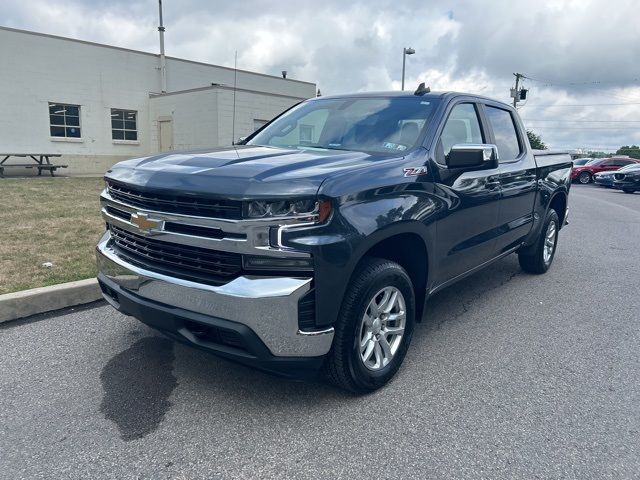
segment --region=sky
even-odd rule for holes
[[[514,84],[514,71],[525,75],[522,85],[529,90],[528,99],[517,107],[528,129],[536,131],[551,148],[582,148],[612,151],[622,145],[640,144],[640,30],[637,26],[638,11],[637,0],[495,0],[489,1],[393,0],[281,0],[163,0],[167,55],[233,67],[235,50],[238,54],[238,68],[277,75],[287,69],[290,78],[315,82],[323,94],[400,89],[403,47],[413,47],[417,53],[406,58],[406,86],[412,90],[422,81],[433,90],[454,90],[485,95],[503,101],[510,101],[509,90]],[[158,53],[158,6],[156,0],[3,0],[0,25]]]

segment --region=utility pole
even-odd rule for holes
[[[159,0],[159,24],[158,28],[160,41],[160,62],[161,84],[161,92],[165,94],[167,90],[166,73],[166,62],[164,42],[164,36],[165,28],[163,24],[162,0]]]
[[[519,73],[515,73],[513,74],[516,78],[515,84],[515,88],[512,90],[513,104],[514,108],[516,108],[517,103],[519,99],[520,94],[519,91],[519,84],[520,78],[524,77],[525,76]]]

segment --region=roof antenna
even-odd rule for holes
[[[430,93],[430,87],[425,87],[425,84],[426,83],[422,82],[415,91],[414,94],[415,95],[417,96],[421,96],[427,93]]]

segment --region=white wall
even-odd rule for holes
[[[158,96],[150,98],[150,114],[152,119],[151,132],[154,152],[159,151],[159,140],[158,117],[172,118],[173,128],[173,142],[174,150],[182,150],[194,148],[203,148],[217,145],[217,126],[218,118],[216,113],[217,97],[217,91],[212,89]]]
[[[173,123],[173,144],[175,150],[231,145],[233,138],[233,92],[232,88],[210,87],[185,92],[154,96],[150,100],[150,115],[152,119],[151,135],[153,147],[157,149],[159,144],[158,117],[171,118]],[[235,123],[235,139],[246,136],[254,131],[254,120],[269,120],[305,98],[236,90]]]
[[[263,94],[254,92],[236,91],[236,111],[235,132],[232,136],[232,122],[228,120],[233,117],[233,91],[229,89],[220,89],[218,96],[218,139],[219,145],[230,145],[235,140],[248,135],[254,131],[254,120],[270,120],[295,104],[305,99],[303,98],[296,98],[285,96]]]
[[[0,153],[60,153],[75,165],[84,157],[94,159],[103,156],[118,159],[147,154],[157,150],[156,123],[157,117],[149,115],[150,101],[149,94],[160,92],[160,80],[158,55],[0,27],[0,102],[4,114],[0,116]],[[168,57],[167,62],[167,83],[169,92],[209,86],[213,83],[233,85],[233,69],[182,60]],[[302,98],[312,97],[316,91],[314,84],[249,72],[237,71],[237,87]],[[48,102],[81,104],[81,142],[62,141],[50,138]],[[117,144],[111,140],[110,108],[138,110],[138,144]],[[176,145],[201,145],[209,140],[208,132],[215,122],[229,123],[227,118],[213,115],[211,127],[204,123],[191,124],[190,133],[185,130]],[[181,121],[190,122],[189,118],[208,119],[208,112],[196,101],[192,101],[188,95],[182,94],[174,102],[185,101],[185,105],[178,110]],[[263,107],[269,112],[275,111],[283,102],[265,100]],[[180,118],[176,117],[175,128]],[[246,115],[251,115],[247,107]]]

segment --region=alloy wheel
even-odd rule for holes
[[[548,265],[550,262],[555,248],[556,240],[556,230],[557,230],[555,221],[551,221],[548,226],[545,236],[544,244],[543,257],[544,262]]]
[[[360,358],[364,366],[370,370],[377,371],[387,366],[395,355],[402,341],[406,324],[406,305],[404,297],[398,288],[390,286],[384,288],[374,295],[370,300],[361,321],[359,338],[359,346]]]

